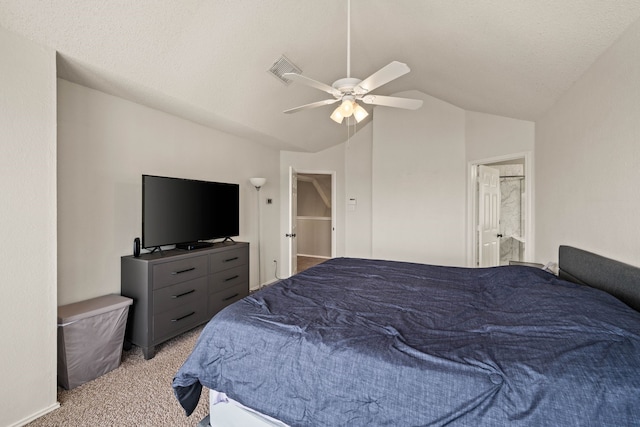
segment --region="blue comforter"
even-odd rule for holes
[[[193,351],[173,381],[174,392],[188,414],[196,407],[202,386],[221,391],[245,405],[295,426],[412,426],[437,425],[490,426],[508,425],[591,426],[640,425],[640,314],[608,294],[592,288],[563,281],[537,268],[518,266],[477,269],[435,266],[387,261],[341,258],[330,260],[254,294],[224,309],[208,323]]]

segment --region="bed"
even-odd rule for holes
[[[575,248],[562,246],[559,253],[559,277],[535,267],[515,266],[471,269],[377,260],[339,258],[328,261],[246,297],[217,314],[204,329],[194,349],[173,380],[174,393],[188,416],[195,409],[203,386],[210,389],[212,407],[211,426],[230,402],[250,417],[260,417],[268,425],[314,426],[376,426],[460,425],[465,426],[525,425],[583,426],[588,425],[640,425],[640,269]]]

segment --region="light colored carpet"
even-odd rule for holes
[[[45,426],[49,427],[62,426],[186,426],[195,427],[208,413],[208,390],[204,389],[197,409],[188,419],[175,397],[171,385],[174,375],[187,358],[204,326],[192,330],[156,347],[156,356],[145,362],[140,348],[135,346],[129,351],[124,352],[120,367],[92,381],[70,390],[58,389],[58,401],[62,404],[60,408],[28,424],[29,427]]]

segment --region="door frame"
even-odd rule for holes
[[[299,169],[292,166],[290,166],[290,170],[294,170],[298,174],[306,174],[329,175],[331,176],[331,256],[332,258],[336,256],[336,250],[337,246],[336,237],[336,219],[337,215],[336,196],[337,182],[336,175],[336,171],[328,170]],[[287,210],[288,224],[290,224],[293,219],[291,217],[291,208],[290,204],[292,199],[292,186],[288,185],[289,210]],[[287,242],[287,253],[291,254],[292,248],[292,242],[290,237]],[[290,260],[288,269],[290,277],[293,269]]]
[[[525,202],[526,206],[525,211],[525,254],[524,261],[531,262],[535,261],[535,225],[534,204],[535,200],[534,195],[534,166],[533,151],[524,152],[470,161],[469,160],[467,170],[467,233],[467,253],[466,258],[468,267],[476,267],[477,251],[478,241],[476,233],[478,229],[477,218],[478,201],[477,192],[478,181],[477,176],[478,166],[513,160],[517,160],[524,159],[525,183]]]

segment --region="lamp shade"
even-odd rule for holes
[[[253,186],[257,188],[259,188],[263,186],[266,182],[266,178],[260,177],[253,177],[255,178],[250,178],[250,181]]]
[[[369,114],[365,109],[356,102],[350,98],[344,100],[341,105],[336,108],[331,115],[330,118],[340,125],[343,121],[343,119],[353,116],[358,123],[368,116]]]
[[[367,111],[361,106],[354,102],[354,106],[355,106],[353,114],[354,117],[358,123],[369,115]]]
[[[340,107],[337,107],[331,115],[330,118],[336,122],[336,123],[341,124],[344,118],[340,111]]]
[[[353,99],[348,99],[350,98],[344,97],[347,99],[344,99],[339,108],[339,110],[343,117],[350,117],[353,113],[354,106],[354,102]]]

